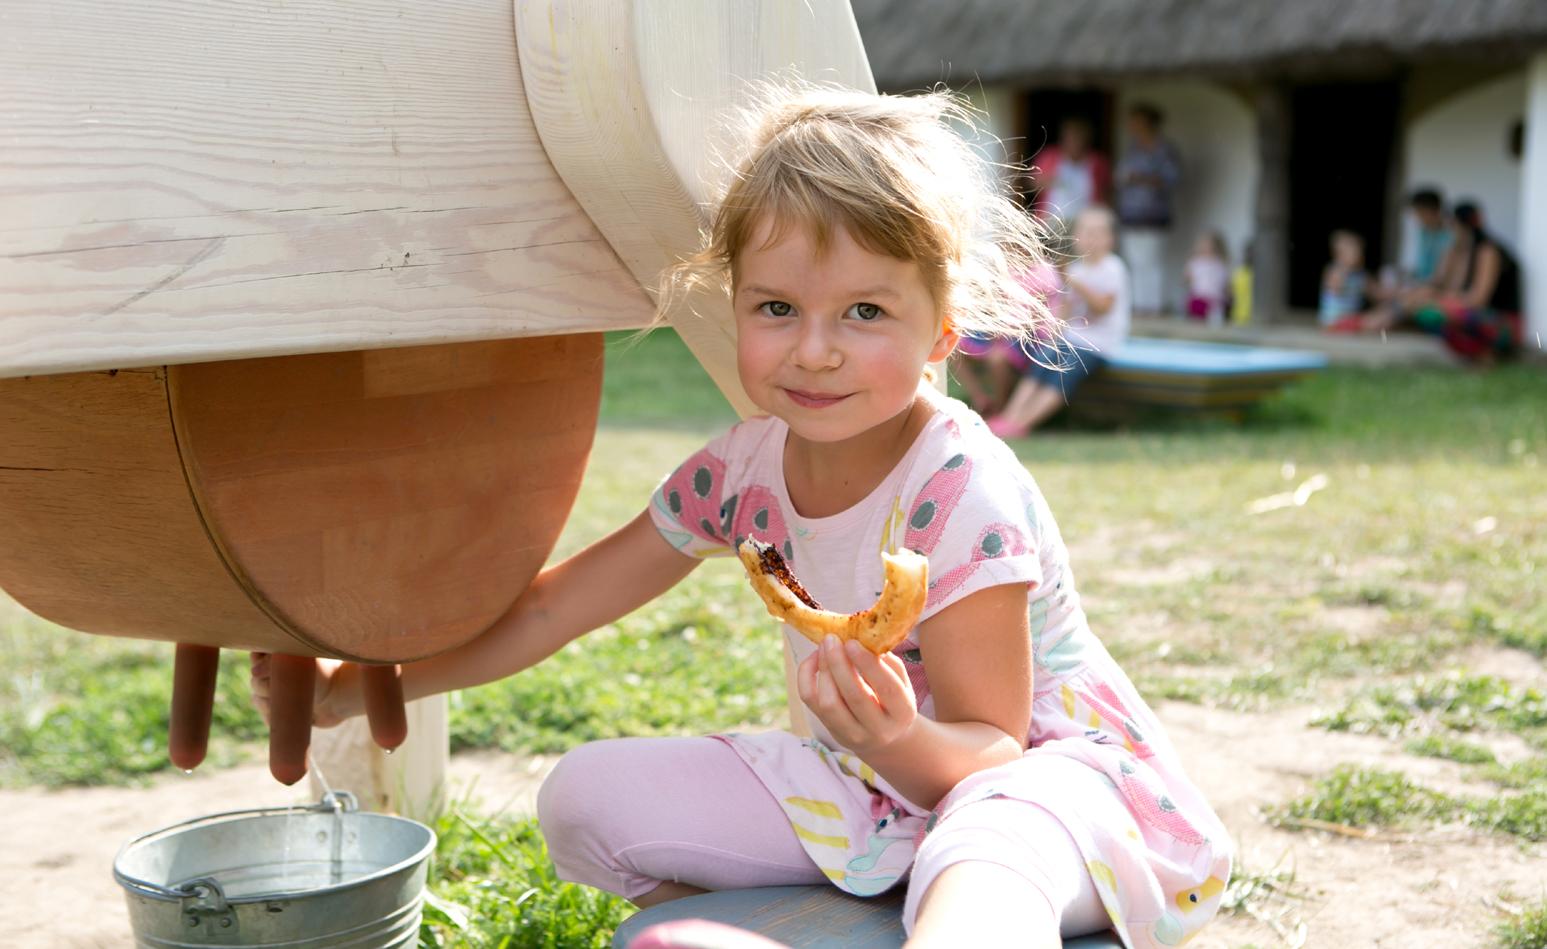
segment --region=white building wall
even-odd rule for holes
[[[1011,140],[1016,136],[1017,122],[1016,110],[1019,102],[1018,94],[1014,87],[975,84],[971,87],[959,90],[981,114],[974,117],[976,132],[965,136],[980,147],[985,157],[1001,166],[1009,161],[1009,154],[1017,150]],[[1013,185],[1010,176],[1001,171],[1001,177],[1008,186]]]
[[[1198,234],[1218,229],[1226,239],[1232,264],[1240,261],[1252,229],[1258,166],[1255,137],[1255,117],[1248,104],[1221,86],[1204,81],[1178,80],[1129,84],[1118,89],[1114,118],[1118,126],[1118,148],[1114,163],[1126,143],[1126,117],[1129,107],[1139,101],[1151,103],[1164,113],[1163,135],[1175,146],[1181,158],[1182,176],[1173,204],[1175,213],[1166,254],[1166,300],[1177,311],[1186,305],[1182,271]]]
[[[1419,186],[1439,185],[1449,206],[1461,199],[1475,199],[1483,209],[1485,226],[1517,253],[1521,246],[1521,163],[1507,151],[1510,126],[1524,117],[1527,91],[1527,72],[1523,69],[1449,97],[1416,117],[1404,131],[1403,146],[1405,155],[1404,194]],[[1404,261],[1412,259],[1413,226],[1410,219],[1404,227]]]

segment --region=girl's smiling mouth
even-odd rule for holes
[[[793,402],[802,407],[818,409],[832,406],[848,398],[848,394],[840,395],[834,395],[784,388],[784,392]]]

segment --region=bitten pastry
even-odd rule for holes
[[[906,548],[894,554],[883,552],[885,578],[883,590],[872,608],[848,615],[824,610],[796,579],[778,550],[772,545],[748,537],[738,548],[738,554],[754,589],[775,618],[785,622],[816,644],[830,634],[842,640],[855,640],[879,657],[904,640],[922,613],[928,594],[928,559]]]

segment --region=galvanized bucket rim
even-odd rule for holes
[[[199,896],[198,888],[213,889],[223,903],[235,906],[303,896],[308,897],[339,893],[361,887],[426,860],[437,846],[438,838],[434,830],[423,823],[401,816],[359,811],[355,796],[347,791],[327,792],[317,804],[285,807],[274,806],[236,810],[200,816],[148,832],[125,843],[114,857],[113,878],[126,890],[148,898],[171,902],[180,902]],[[423,847],[398,862],[374,870],[371,874],[348,881],[301,891],[279,890],[226,899],[218,884],[213,879],[199,878],[175,889],[130,876],[120,868],[126,853],[143,844],[199,827],[238,819],[293,813],[297,811],[329,813],[363,813],[416,826],[424,830],[428,839]]]

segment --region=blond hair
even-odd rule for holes
[[[735,172],[718,203],[702,248],[665,271],[658,300],[660,316],[697,285],[711,282],[728,291],[734,283],[737,258],[766,219],[772,227],[769,243],[777,242],[791,227],[807,228],[819,252],[829,244],[838,226],[870,252],[916,263],[938,309],[956,332],[1029,339],[1052,320],[1045,303],[1018,278],[1044,266],[1041,226],[1003,193],[994,165],[951,126],[973,130],[975,113],[959,98],[945,91],[905,97],[787,84],[762,88],[757,105],[743,113],[749,130]]]

